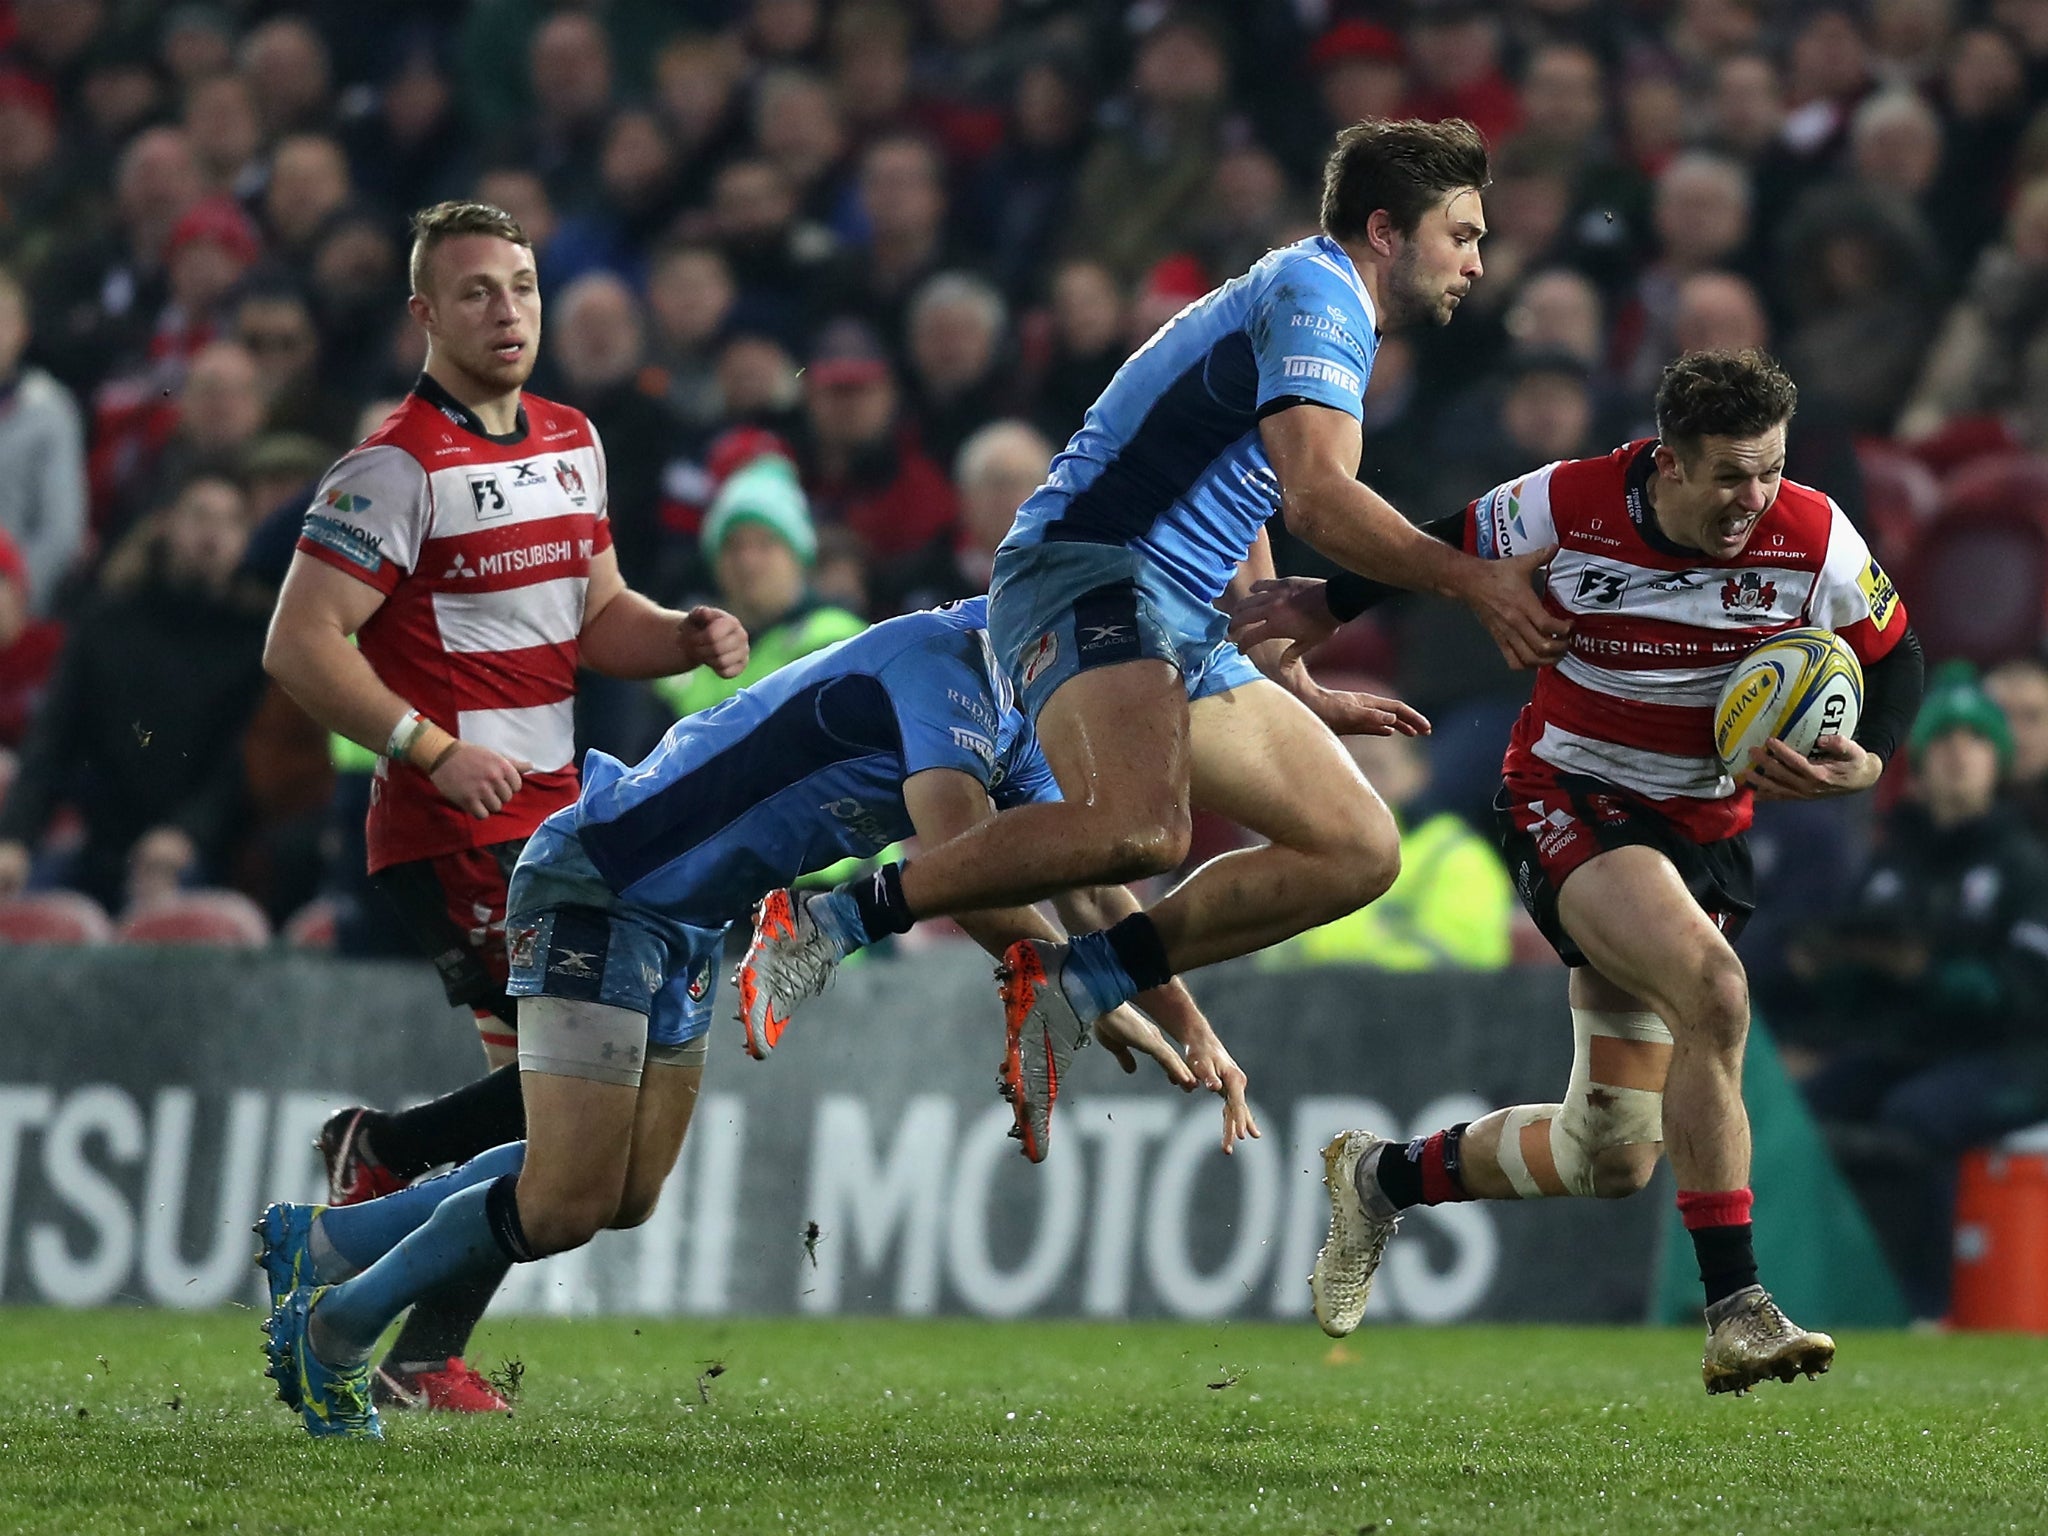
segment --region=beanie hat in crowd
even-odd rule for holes
[[[2010,769],[2014,747],[2008,723],[2001,709],[1979,683],[1975,670],[1967,661],[1950,661],[1935,670],[1909,739],[1913,757],[1917,760],[1934,741],[1956,730],[1970,730],[1996,747],[2002,772]]]
[[[732,473],[714,496],[703,525],[699,543],[706,558],[715,561],[730,530],[739,523],[750,521],[765,526],[783,539],[807,567],[816,559],[817,537],[794,464],[779,455],[768,454],[757,457]]]

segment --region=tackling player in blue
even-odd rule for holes
[[[527,1140],[496,1148],[437,1178],[353,1207],[274,1204],[257,1225],[274,1308],[267,1322],[269,1373],[313,1434],[375,1439],[382,1433],[369,1398],[368,1358],[384,1328],[419,1296],[505,1261],[525,1262],[580,1246],[601,1230],[645,1222],[676,1159],[697,1098],[725,931],[770,889],[851,855],[868,856],[909,835],[943,843],[1010,806],[1045,802],[1060,793],[988,641],[985,598],[890,621],[787,667],[724,703],[680,721],[637,768],[589,753],[577,802],[544,820],[515,867],[508,902],[509,992],[517,1001]],[[1257,1131],[1244,1099],[1245,1077],[1177,981],[1137,999],[1187,1053],[1131,1008],[1105,1008],[1097,1033],[1131,1072],[1136,1052],[1152,1056],[1183,1090],[1202,1084],[1224,1096],[1224,1148]],[[961,926],[997,955],[1020,937],[1056,942],[1058,930],[1031,906],[963,915]],[[1062,895],[1060,915],[1076,933],[1110,924],[1139,909],[1123,888],[1103,885]]]
[[[1278,512],[1293,532],[1340,565],[1395,585],[1441,592],[1471,605],[1515,665],[1549,662],[1561,652],[1562,627],[1530,586],[1547,553],[1483,562],[1424,535],[1359,480],[1363,397],[1381,330],[1448,321],[1479,274],[1487,151],[1470,124],[1368,121],[1341,132],[1325,167],[1320,234],[1274,252],[1178,314],[1119,370],[998,550],[991,596],[990,633],[1065,797],[1013,809],[864,882],[798,902],[780,891],[763,904],[740,982],[751,1049],[767,1049],[838,958],[921,917],[1033,900],[1079,885],[1163,875],[1187,857],[1191,804],[1217,812],[1266,840],[1209,862],[1156,906],[1070,944],[1023,942],[1004,961],[1010,1091],[1028,1156],[1043,1157],[1060,1075],[1089,1018],[1179,973],[1276,943],[1376,899],[1399,869],[1396,824],[1331,733],[1425,732],[1423,717],[1394,701],[1321,691],[1284,644],[1248,657],[1229,642],[1219,602],[1273,570],[1264,524]]]

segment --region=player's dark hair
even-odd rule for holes
[[[1475,127],[1460,118],[1439,122],[1369,119],[1342,130],[1325,165],[1319,221],[1325,233],[1338,240],[1363,240],[1372,213],[1384,208],[1398,232],[1412,235],[1424,214],[1454,192],[1468,188],[1483,190],[1490,182],[1488,150]]]
[[[432,252],[449,238],[475,234],[494,236],[532,250],[532,242],[511,214],[489,203],[466,200],[449,200],[418,211],[411,220],[412,245],[409,262],[409,276],[413,293],[421,293]]]
[[[1789,420],[1797,407],[1797,388],[1782,366],[1766,352],[1755,348],[1738,351],[1699,351],[1682,355],[1665,369],[1655,399],[1655,415],[1660,441],[1690,460],[1706,436],[1756,437]]]

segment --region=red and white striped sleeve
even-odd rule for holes
[[[1511,558],[1558,543],[1550,495],[1551,479],[1559,464],[1555,462],[1499,486],[1471,503],[1465,514],[1464,549],[1482,558]]]
[[[1826,556],[1809,601],[1809,621],[1838,633],[1864,665],[1886,656],[1908,628],[1906,608],[1894,584],[1845,513],[1830,499],[1831,522]]]
[[[402,578],[413,570],[431,521],[431,490],[425,470],[408,451],[388,444],[373,444],[344,455],[323,478],[305,515],[296,549],[360,580],[389,596]]]

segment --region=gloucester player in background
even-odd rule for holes
[[[1825,494],[1781,479],[1795,386],[1764,353],[1690,353],[1666,369],[1657,398],[1658,435],[1596,459],[1559,462],[1504,485],[1428,530],[1482,557],[1506,559],[1557,544],[1543,581],[1548,601],[1573,624],[1569,653],[1542,673],[1510,739],[1496,811],[1503,848],[1526,906],[1570,970],[1576,1056],[1563,1104],[1518,1105],[1400,1146],[1364,1130],[1341,1134],[1325,1151],[1333,1224],[1311,1282],[1318,1322],[1339,1336],[1357,1327],[1384,1246],[1406,1207],[1464,1200],[1627,1195],[1645,1186],[1660,1154],[1670,1157],[1706,1291],[1705,1386],[1714,1393],[1827,1369],[1834,1341],[1794,1325],[1759,1284],[1751,1242],[1750,1139],[1740,1075],[1751,1006],[1745,972],[1731,945],[1754,905],[1747,832],[1755,798],[1808,799],[1869,790],[1908,730],[1922,690],[1922,656],[1894,587],[1843,513]],[[1713,749],[1713,705],[1733,663],[1771,634],[1800,625],[1827,627],[1845,640],[1865,667],[1866,707],[1852,738],[1823,735],[1809,761],[1773,739],[1736,781]],[[1284,636],[1310,644],[1393,589],[1346,578],[1264,584],[1238,612],[1242,644]]]
[[[604,450],[581,412],[521,392],[538,354],[542,312],[532,244],[509,214],[483,203],[446,202],[414,217],[409,311],[429,337],[425,369],[400,409],[329,472],[316,491],[272,621],[264,666],[319,723],[381,754],[367,822],[369,869],[438,968],[451,1003],[473,1008],[492,1074],[452,1096],[396,1115],[351,1107],[329,1121],[320,1138],[336,1204],[383,1195],[430,1168],[523,1137],[524,1126],[503,932],[508,876],[527,838],[545,817],[576,799],[572,710],[578,666],[619,678],[659,678],[703,664],[732,677],[747,659],[744,629],[721,609],[667,610],[625,587],[611,543]],[[459,1358],[504,1269],[419,1304],[376,1376],[378,1401],[390,1405],[500,1411],[506,1402]]]

